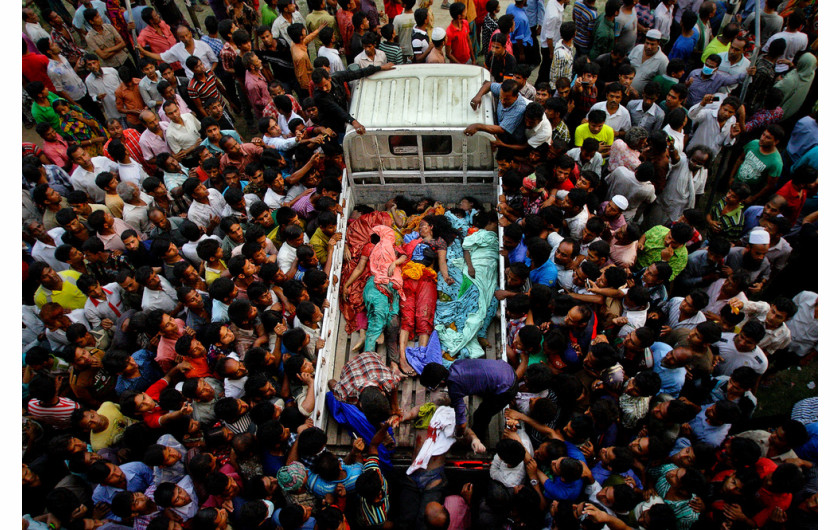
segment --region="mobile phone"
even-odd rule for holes
[[[713,102],[717,102],[720,101],[720,96],[714,96],[712,99]]]

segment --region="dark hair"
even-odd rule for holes
[[[437,386],[449,377],[449,372],[443,365],[433,362],[427,364],[423,369],[419,379],[422,385],[427,388],[432,388]]]

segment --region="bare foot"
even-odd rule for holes
[[[401,359],[400,364],[400,370],[406,375],[410,377],[414,377],[418,374],[416,372],[407,361]]]
[[[384,334],[385,333],[381,333],[376,340],[376,344],[379,345],[385,344],[384,343],[385,339]]]
[[[486,350],[487,350],[491,349],[491,345],[487,339],[480,336],[477,340],[482,347]]]
[[[392,372],[394,376],[398,381],[402,381],[406,376],[401,371],[398,363],[392,361],[389,364],[389,368]]]
[[[360,351],[364,345],[365,341],[366,334],[365,330],[360,330],[360,340],[352,347],[351,351],[356,352],[356,351]]]

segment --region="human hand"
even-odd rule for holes
[[[661,255],[661,259],[666,262],[670,260],[670,259],[674,254],[674,249],[670,246],[666,246],[668,247],[663,248],[660,255]]]
[[[479,454],[483,454],[486,452],[486,448],[477,436],[471,441],[471,448],[475,453]]]
[[[314,383],[314,375],[311,373],[300,373],[299,375],[298,373],[298,378],[307,386],[312,386]]]
[[[388,62],[381,66],[381,70],[384,71],[386,71],[394,69],[395,67],[394,63]]]
[[[304,423],[297,428],[297,433],[299,434],[301,433],[305,430],[309,428],[314,426],[314,421],[310,418],[308,418]]]
[[[275,325],[274,329],[274,333],[278,336],[284,335],[287,330],[287,327],[285,323],[286,322],[280,321]]]
[[[470,278],[475,278],[475,270],[473,266],[471,265],[469,265],[467,269],[467,272]]]
[[[669,326],[663,326],[661,327],[660,336],[663,337],[668,334],[672,331],[672,328]]]
[[[340,483],[336,485],[335,492],[339,497],[346,497],[347,493],[345,486],[341,483]]]
[[[471,501],[473,493],[473,483],[465,483],[462,488],[460,494],[464,499],[468,505],[471,504]]]
[[[106,330],[110,330],[113,326],[113,321],[107,318],[101,320],[101,324],[102,328]]]
[[[358,453],[362,452],[365,448],[366,447],[366,443],[364,439],[360,438],[356,438],[353,442],[352,447],[352,451],[354,451]]]
[[[699,513],[703,513],[705,510],[705,504],[700,497],[695,497],[690,500],[689,505],[693,511]]]

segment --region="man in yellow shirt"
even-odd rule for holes
[[[738,34],[740,28],[734,23],[730,23],[721,30],[720,34],[709,43],[704,49],[700,60],[705,63],[706,58],[711,55],[728,52],[731,42]]]
[[[76,282],[81,275],[78,271],[70,270],[58,272],[44,262],[36,262],[29,267],[29,276],[35,278],[39,285],[34,295],[34,302],[39,309],[48,302],[54,302],[66,309],[72,310],[84,308],[87,298],[76,286]]]
[[[602,110],[591,110],[588,115],[588,121],[578,126],[575,131],[574,142],[575,146],[580,147],[586,138],[594,138],[600,143],[599,151],[603,155],[608,155],[610,147],[613,143],[615,134],[613,128],[605,124],[606,120],[606,112]]]

